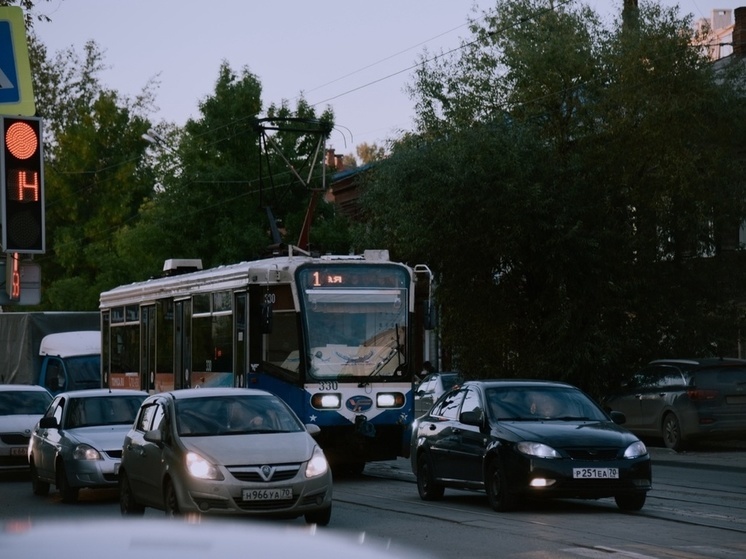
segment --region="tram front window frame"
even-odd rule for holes
[[[303,267],[298,274],[298,291],[301,304],[304,331],[304,351],[307,356],[309,377],[319,381],[347,379],[359,382],[361,378],[375,377],[380,380],[392,377],[401,378],[409,357],[409,277],[405,270],[394,266],[330,265]]]

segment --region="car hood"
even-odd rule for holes
[[[306,431],[289,433],[255,434],[181,438],[186,449],[197,452],[217,463],[227,465],[246,464],[248,460],[252,463],[267,463],[302,462],[310,459],[316,442]]]
[[[128,424],[126,425],[112,425],[83,427],[66,430],[66,434],[69,439],[82,443],[88,444],[97,449],[102,450],[122,449],[125,436],[132,427]]]
[[[10,415],[0,417],[0,433],[25,433],[27,430],[30,433],[43,415]]]
[[[539,442],[558,448],[578,446],[586,446],[625,447],[636,441],[637,437],[622,427],[610,421],[560,421],[545,420],[541,421],[525,421],[501,422],[501,428],[513,434],[512,439]]]

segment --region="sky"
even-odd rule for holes
[[[104,86],[127,96],[136,96],[150,80],[157,80],[156,99],[157,111],[149,116],[154,123],[162,121],[183,125],[188,118],[199,118],[198,103],[213,93],[220,65],[225,60],[237,74],[245,67],[260,79],[264,106],[288,100],[292,108],[301,92],[320,115],[327,106],[333,107],[337,126],[326,146],[342,154],[353,154],[360,143],[385,145],[386,139],[412,128],[413,103],[403,88],[412,82],[414,68],[425,48],[432,54],[458,47],[460,39],[468,37],[467,18],[496,4],[496,0],[355,0],[348,2],[320,0],[68,0],[37,1],[37,11],[46,14],[52,22],[35,22],[36,33],[51,54],[73,46],[82,55],[84,43],[93,39],[103,51],[107,69],[101,77]],[[709,18],[713,9],[746,7],[746,0],[659,0],[665,6],[679,5],[683,14]],[[601,16],[608,17],[620,13],[623,0],[586,0]]]

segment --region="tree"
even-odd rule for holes
[[[102,53],[93,41],[85,45],[82,59],[72,47],[49,58],[45,47],[31,34],[30,49],[37,114],[43,118],[45,134],[45,184],[47,253],[37,260],[42,264],[42,308],[57,310],[92,310],[97,308],[100,290],[111,285],[106,278],[121,277],[119,263],[113,256],[115,232],[119,228],[136,220],[140,206],[152,195],[153,176],[144,159],[145,144],[140,137],[150,126],[146,116],[152,108],[152,84],[147,84],[135,99],[124,98],[101,84],[99,74],[104,67]]]
[[[375,144],[364,143],[357,146],[356,151],[357,155],[363,164],[367,164],[385,159],[385,149]]]
[[[396,143],[389,158],[377,166],[362,201],[369,222],[356,230],[356,242],[389,246],[403,261],[428,262],[437,275],[442,340],[467,375],[526,375],[570,380],[595,393],[616,381],[622,373],[653,357],[706,352],[716,343],[722,353],[734,345],[737,284],[726,271],[734,266],[733,256],[720,248],[723,231],[743,220],[746,189],[738,145],[744,141],[744,102],[734,85],[743,74],[742,66],[717,79],[712,66],[689,44],[691,22],[655,5],[642,4],[637,27],[624,26],[618,18],[607,28],[590,9],[571,1],[508,0],[469,23],[471,35],[455,53],[434,57],[424,54],[409,93],[415,98],[417,130]]]
[[[200,118],[189,120],[182,131],[171,131],[158,156],[158,189],[154,199],[141,208],[141,219],[135,226],[123,229],[118,238],[119,254],[122,260],[132,261],[144,247],[147,253],[147,266],[140,269],[140,274],[156,274],[165,258],[201,258],[205,267],[260,257],[272,242],[266,207],[271,208],[273,216],[281,220],[289,242],[294,242],[301,228],[310,194],[289,171],[288,163],[300,170],[310,157],[312,124],[307,125],[309,133],[297,130],[303,123],[295,123],[295,131],[279,130],[272,139],[284,153],[286,160],[266,152],[260,141],[262,103],[260,81],[245,66],[238,75],[224,62],[220,67],[214,93],[200,103]],[[317,119],[314,109],[301,98],[293,110],[286,102],[269,105],[266,119],[327,122],[330,131],[333,115],[329,110]],[[350,243],[337,237],[346,228],[344,222],[336,219],[330,208],[321,204],[317,220],[339,224],[332,231],[320,226],[316,238],[321,247],[344,245],[346,250]]]

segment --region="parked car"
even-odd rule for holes
[[[30,468],[33,493],[37,495],[47,495],[51,484],[55,484],[65,503],[76,502],[80,488],[117,488],[124,436],[133,424],[141,403],[149,395],[145,392],[128,390],[92,389],[60,393],[55,397],[34,429],[28,449],[28,459]]]
[[[460,373],[452,372],[435,372],[427,375],[423,379],[419,384],[415,392],[415,409],[416,415],[421,415],[427,412],[439,397],[445,392],[449,390],[455,385],[463,381]]]
[[[29,385],[0,384],[0,471],[28,470],[28,448],[32,430],[43,414],[52,399],[51,394],[42,386]]]
[[[632,511],[642,509],[652,484],[651,461],[646,446],[634,435],[617,424],[624,421],[623,414],[616,412],[610,417],[601,407],[581,390],[565,383],[527,380],[483,380],[466,382],[443,395],[428,414],[416,420],[411,443],[411,467],[416,476],[419,495],[424,500],[443,499],[445,488],[473,489],[484,490],[493,509],[497,511],[513,510],[526,498],[567,498],[596,499],[613,497],[620,509]]]
[[[304,517],[308,524],[327,525],[332,511],[332,473],[323,452],[313,436],[321,431],[317,425],[304,425],[288,405],[275,395],[256,389],[226,388],[213,387],[176,390],[151,396],[144,402],[134,425],[125,438],[120,477],[120,507],[123,515],[142,515],[145,507],[161,508],[170,516],[188,513],[223,515]]]
[[[701,439],[734,439],[746,437],[746,360],[715,358],[700,359],[666,359],[652,361],[619,389],[601,400],[606,409],[624,412],[627,419],[625,426],[640,437],[661,438],[667,447],[677,451],[683,450],[691,442]]]

